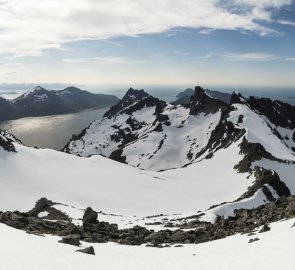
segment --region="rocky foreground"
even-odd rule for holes
[[[138,226],[127,229],[119,229],[117,224],[111,224],[107,222],[97,220],[98,214],[89,207],[85,211],[82,222],[82,226],[74,224],[69,216],[54,208],[55,203],[44,198],[40,199],[32,210],[26,213],[16,212],[0,212],[0,222],[17,229],[23,230],[30,234],[42,235],[47,234],[62,236],[61,243],[69,244],[79,246],[81,241],[92,243],[97,243],[114,242],[126,245],[140,245],[145,244],[150,247],[168,247],[172,244],[189,244],[193,243],[197,244],[224,238],[239,233],[253,235],[256,233],[258,228],[262,226],[260,233],[270,230],[270,223],[281,220],[295,217],[295,196],[289,196],[283,197],[254,209],[249,210],[245,209],[240,209],[235,211],[235,216],[225,219],[222,217],[218,217],[214,224],[200,221],[198,215],[186,218],[186,223],[183,219],[173,220],[179,222],[179,226],[159,231],[150,230],[144,227]],[[95,253],[92,247],[90,247],[79,251],[91,254]],[[251,242],[259,240],[257,237],[249,241]],[[46,217],[41,217],[44,212],[48,214]],[[172,226],[166,223],[166,227]]]

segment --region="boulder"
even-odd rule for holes
[[[88,207],[85,211],[84,215],[83,216],[83,225],[88,224],[94,224],[98,223],[97,217],[98,217],[97,211],[96,213],[91,207]]]
[[[171,235],[170,240],[174,242],[182,242],[186,240],[187,238],[187,234],[183,231],[179,230],[175,232]]]
[[[80,235],[76,234],[70,234],[72,235],[68,235],[61,238],[63,239],[59,241],[61,243],[77,246],[81,245],[80,244]]]
[[[76,250],[76,252],[79,252],[91,255],[95,255],[95,252],[93,247],[91,246],[89,247],[87,247],[83,249]]]
[[[250,238],[249,243],[251,243],[261,240],[258,238],[253,238],[255,239],[251,239]]]
[[[262,228],[259,232],[259,233],[263,233],[271,230],[271,228],[267,225],[269,224],[264,224]]]

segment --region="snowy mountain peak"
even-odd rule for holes
[[[36,87],[35,87],[34,91],[41,91],[46,89],[42,88],[44,87],[38,86]]]
[[[29,91],[28,91],[22,95],[18,98],[16,99],[18,100],[26,98],[33,95],[38,95],[43,94],[47,92],[48,91],[40,86],[38,86],[33,89]]]
[[[148,97],[150,97],[150,95],[143,90],[139,90],[131,88],[126,92],[126,93],[120,102],[112,107],[105,113],[104,117],[111,117],[118,113],[119,112],[133,104],[142,100]]]

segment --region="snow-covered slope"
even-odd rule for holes
[[[212,132],[220,122],[222,112],[226,106],[221,102],[211,98],[200,89],[193,102],[190,107],[177,106],[173,106],[157,99],[141,91],[130,89],[126,94],[119,107],[121,110],[113,107],[110,111],[106,113],[106,117],[93,123],[79,136],[73,140],[66,146],[65,151],[72,154],[86,157],[96,154],[100,154],[121,161],[125,162],[135,167],[157,171],[182,167],[197,159],[198,155],[208,144]]]
[[[214,204],[234,200],[242,194],[253,181],[251,176],[248,180],[249,173],[239,174],[233,167],[237,159],[241,158],[237,144],[230,147],[223,152],[217,153],[215,157],[182,169],[160,172],[142,171],[127,165],[99,156],[94,156],[90,158],[83,158],[51,150],[34,149],[15,144],[16,153],[0,150],[0,168],[1,172],[0,191],[0,210],[15,210],[28,211],[40,197],[46,197],[56,201],[84,209],[89,205],[98,211],[122,215],[132,216],[136,215],[140,216],[162,214],[185,214],[189,215],[208,208]],[[226,164],[221,163],[227,156],[231,157]],[[222,176],[218,170],[223,170]]]

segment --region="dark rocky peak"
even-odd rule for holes
[[[219,110],[223,110],[228,107],[228,105],[219,99],[213,98],[207,94],[205,90],[202,87],[198,86],[196,87],[195,88],[195,93],[191,100],[190,107],[190,114],[193,115],[197,115],[201,113],[209,114],[210,113],[215,113]]]
[[[42,87],[40,86],[36,86],[38,87],[35,87],[34,91],[41,91],[46,90]]]
[[[26,93],[41,94],[49,92],[48,91],[42,87],[41,86],[37,86],[36,88],[35,86],[35,89],[31,91],[30,91]]]
[[[269,119],[270,122],[277,126],[280,126],[286,128],[294,129],[295,127],[295,106],[293,105],[276,100],[274,101],[268,98],[259,98],[251,96],[250,96],[247,102],[249,106],[252,110],[256,111],[265,116]]]
[[[9,105],[10,103],[8,100],[0,96],[0,105],[4,105],[2,106],[6,105]]]
[[[119,112],[133,104],[151,96],[143,90],[135,90],[137,89],[130,88],[126,93],[120,102],[115,105],[108,110],[104,115],[104,117],[111,117],[118,113]]]
[[[231,96],[230,104],[232,105],[233,104],[247,104],[247,103],[246,99],[239,93],[240,92],[234,91]]]
[[[126,93],[122,99],[122,101],[131,101],[135,102],[147,97],[149,96],[151,96],[142,89],[140,90],[135,89],[131,88],[126,92]]]
[[[188,106],[191,100],[191,97],[194,96],[195,92],[193,89],[189,88],[188,87],[185,91],[181,92],[176,96],[179,99],[170,103],[173,105],[178,105],[180,104],[184,106]],[[227,104],[229,104],[231,99],[231,94],[221,92],[213,90],[205,89],[204,90],[204,91],[209,97],[220,100]]]

